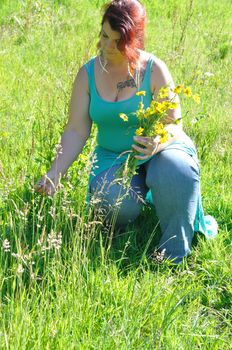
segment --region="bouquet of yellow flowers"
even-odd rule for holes
[[[199,95],[193,95],[190,87],[185,87],[181,84],[170,90],[175,94],[171,100],[165,100],[161,101],[161,99],[167,98],[169,95],[169,87],[167,86],[161,88],[157,97],[157,100],[152,100],[149,107],[145,109],[143,102],[143,97],[147,93],[144,91],[140,91],[135,94],[141,97],[138,107],[137,111],[135,112],[138,122],[138,127],[135,132],[135,136],[154,137],[159,136],[159,143],[164,143],[168,141],[170,135],[166,129],[165,125],[162,121],[167,117],[168,110],[178,108],[178,103],[174,102],[176,95],[183,93],[186,97],[191,97],[197,102],[195,103],[200,103],[200,99]],[[125,163],[119,169],[116,174],[117,181],[126,187],[129,187],[131,182],[132,177],[136,174],[136,170],[138,166],[138,159],[134,157],[139,154],[136,150],[131,150],[129,155]],[[125,113],[120,113],[119,116],[123,121],[128,122],[128,117]],[[181,118],[179,118],[173,123],[177,124],[180,122]]]

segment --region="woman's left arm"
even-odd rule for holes
[[[176,140],[182,132],[181,108],[179,98],[172,90],[175,88],[175,83],[174,85],[173,79],[165,63],[157,57],[152,67],[151,82],[151,88],[153,92],[153,97],[156,101],[160,89],[165,86],[169,87],[167,97],[159,100],[161,102],[165,100],[171,100],[177,103],[178,107],[175,109],[169,109],[167,112],[167,116],[162,121],[163,124],[165,124],[165,129],[168,131],[169,135],[168,141],[164,143],[159,143],[159,137],[153,138],[151,143],[151,138],[141,137],[138,136],[134,137],[134,140],[141,145],[146,147],[146,149],[142,148],[137,145],[133,145],[134,149],[144,154],[144,156],[134,156],[138,159],[145,159],[159,152],[165,148],[170,144]],[[176,123],[177,119],[180,122]]]

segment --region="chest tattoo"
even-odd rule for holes
[[[132,88],[137,87],[135,79],[129,76],[128,76],[126,80],[121,82],[118,82],[117,85],[117,89],[121,91],[123,89],[126,87],[130,87]],[[141,83],[142,83],[145,73],[145,69],[141,69],[140,74],[140,75],[139,79]]]

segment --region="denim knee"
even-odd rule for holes
[[[182,188],[184,182],[190,184],[194,181],[199,181],[199,168],[194,159],[190,156],[182,151],[170,150],[164,150],[153,157],[146,166],[147,170],[146,180],[146,184],[148,188],[157,187],[175,186]],[[173,194],[169,192],[169,196]]]

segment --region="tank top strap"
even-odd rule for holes
[[[85,68],[87,72],[88,78],[89,89],[91,96],[94,89],[94,61],[95,57],[93,57],[85,64]]]
[[[152,54],[150,54],[150,55],[147,62],[146,69],[144,77],[142,84],[145,88],[146,91],[150,91],[152,94],[151,87],[151,81],[152,67],[155,60],[155,56]]]
[[[147,69],[148,67],[149,76],[151,76],[152,67],[155,60],[155,57],[152,53],[149,57],[148,62],[147,61],[148,66]]]

